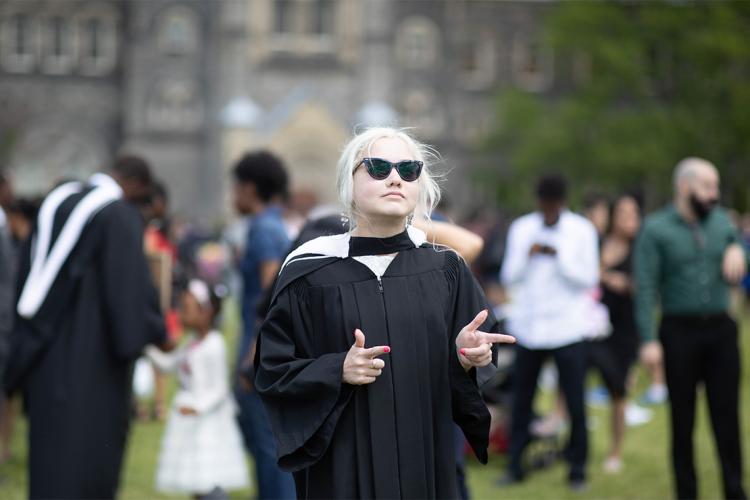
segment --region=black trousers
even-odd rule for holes
[[[582,341],[559,348],[548,350],[533,350],[517,345],[513,379],[514,383],[514,395],[512,412],[509,473],[518,478],[523,476],[522,458],[524,450],[530,439],[529,426],[532,413],[532,407],[537,385],[537,381],[543,362],[551,355],[558,367],[560,387],[564,394],[571,423],[571,435],[564,455],[570,466],[569,480],[585,480],[585,467],[588,449],[588,442],[584,402],[584,381],[587,363],[586,346]]]
[[[661,323],[660,336],[663,347],[666,379],[670,397],[672,433],[672,458],[677,497],[681,499],[693,499],[697,497],[697,485],[693,453],[693,434],[697,387],[700,382],[704,383],[715,441],[721,465],[725,498],[746,498],[742,485],[742,469],[741,444],[738,411],[739,402],[740,360],[737,339],[737,326],[733,319],[726,314],[708,316],[665,316]]]

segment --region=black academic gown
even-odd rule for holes
[[[299,498],[457,498],[453,421],[459,424],[481,462],[486,464],[490,416],[478,392],[475,369],[465,373],[456,356],[455,337],[486,305],[485,298],[466,265],[453,251],[438,251],[428,244],[419,248],[407,244],[401,249],[379,282],[368,268],[352,258],[302,259],[283,268],[270,311],[261,330],[257,354],[255,386],[263,398],[277,443],[280,466],[294,473]],[[386,364],[381,376],[371,385],[352,386],[342,382],[342,365],[358,327],[366,334],[366,347],[389,345],[392,352],[382,357]],[[489,330],[497,323],[491,318],[483,327]]]
[[[34,498],[114,498],[116,492],[129,423],[132,365],[146,344],[163,342],[165,333],[142,245],[143,225],[136,209],[124,201],[115,201],[101,210],[88,224],[61,270],[40,310],[30,320],[17,316],[17,325],[12,336],[10,361],[6,379],[6,391],[23,391],[29,424],[29,497]],[[53,229],[53,242],[76,203],[86,192],[65,200],[56,213]],[[22,253],[21,284],[29,272],[30,248],[28,243]]]

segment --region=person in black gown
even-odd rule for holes
[[[117,491],[120,471],[129,425],[133,363],[148,343],[164,343],[166,333],[143,249],[143,222],[134,203],[150,191],[150,169],[144,160],[136,157],[121,157],[107,174],[96,174],[86,183],[70,182],[60,185],[44,199],[33,233],[21,250],[19,298],[11,341],[11,353],[5,379],[6,392],[22,391],[28,416],[29,464],[29,498],[115,498]]]
[[[255,385],[265,405],[276,440],[279,466],[294,473],[298,498],[457,498],[453,421],[460,425],[480,461],[486,464],[490,416],[477,388],[492,372],[493,343],[514,341],[510,336],[490,332],[498,326],[489,313],[483,293],[464,262],[454,251],[427,242],[424,233],[405,223],[415,214],[427,218],[440,193],[428,169],[424,148],[402,131],[375,127],[355,137],[344,150],[338,169],[338,192],[354,226],[350,233],[313,239],[290,254],[283,265],[267,317],[260,331],[255,363]]]

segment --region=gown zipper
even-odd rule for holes
[[[389,345],[390,345],[390,332],[388,327],[386,302],[384,294],[384,290],[382,280],[382,275],[375,275],[378,283],[378,289],[381,296],[383,308],[386,319],[385,323],[386,329],[386,338]],[[393,419],[394,430],[396,431],[396,442],[398,443],[398,436],[396,413],[394,406]],[[395,382],[392,376],[391,378],[391,390],[395,400],[396,395]],[[400,497],[401,489],[400,482],[397,486]],[[397,453],[396,460],[398,463],[398,444],[396,446]]]

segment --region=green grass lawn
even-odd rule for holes
[[[498,488],[493,482],[501,475],[505,461],[505,456],[492,456],[488,465],[483,466],[474,461],[469,464],[468,472],[470,487],[474,498],[555,499],[566,498],[659,499],[672,497],[671,475],[669,461],[668,409],[666,405],[655,409],[655,418],[644,426],[628,429],[624,453],[625,469],[618,475],[605,475],[601,469],[609,441],[609,409],[589,409],[589,418],[593,425],[590,434],[591,445],[589,465],[590,486],[586,492],[577,494],[569,492],[566,487],[566,467],[560,463],[548,469],[531,474],[524,483],[506,488]],[[163,427],[162,423],[134,423],[131,429],[127,455],[121,480],[120,499],[176,498],[159,494],[154,489],[155,468]],[[720,476],[704,398],[700,398],[695,435],[696,456],[700,497],[705,498],[722,498]],[[26,497],[25,461],[26,457],[25,422],[20,418],[14,433],[12,459],[0,467],[0,499],[21,499]],[[749,438],[750,434],[750,398],[746,397],[750,379],[749,370],[744,369],[741,401],[745,459],[746,465],[750,460]],[[745,369],[750,359],[750,345],[742,334],[741,341]],[[230,345],[234,342],[234,321],[229,321],[227,327],[227,340]],[[254,495],[251,489],[231,494],[238,499]],[[746,334],[750,329],[750,322],[746,315],[741,333]],[[542,394],[541,405],[550,405],[551,394]],[[745,477],[749,477],[750,467],[746,466]]]

